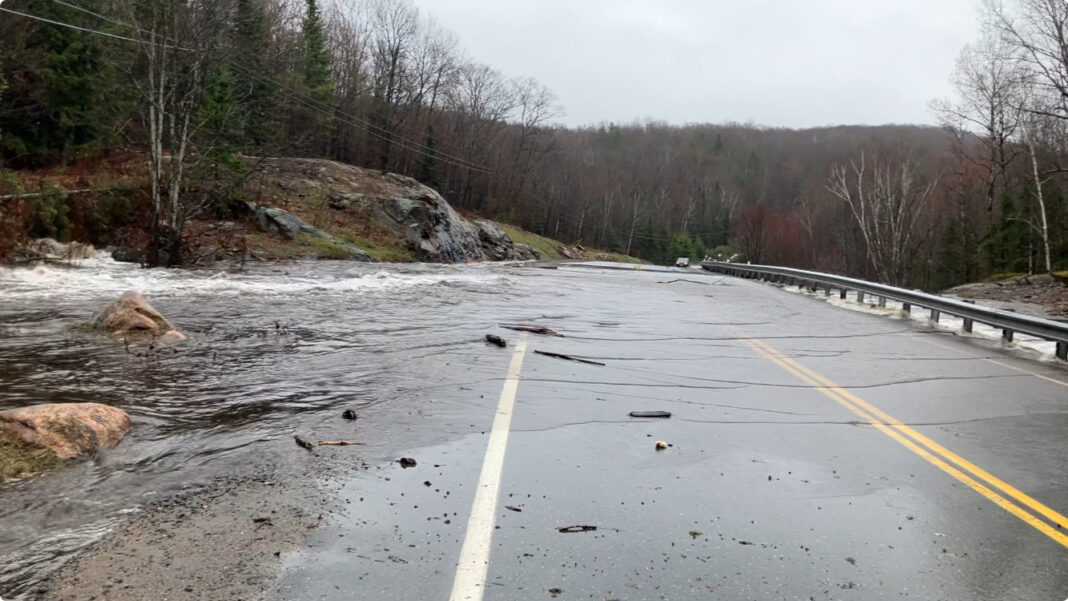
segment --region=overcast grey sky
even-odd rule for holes
[[[933,123],[927,102],[933,97],[950,95],[948,78],[961,47],[977,38],[977,0],[414,0],[456,34],[473,59],[488,64],[510,76],[532,76],[553,89],[567,113],[562,121],[570,126],[647,117],[672,123],[746,121],[775,126],[802,127],[836,124]]]

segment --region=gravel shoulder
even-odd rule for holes
[[[269,475],[219,481],[208,489],[161,502],[64,568],[32,598],[62,601],[105,599],[112,601],[210,599],[259,600],[272,589],[285,553],[301,546],[306,535],[334,510],[328,496],[314,483],[276,481]]]
[[[991,306],[1010,309],[1017,308],[1020,312],[1043,317],[1062,320],[1068,318],[1068,286],[1048,275],[1023,276],[995,282],[966,284],[946,290],[944,294],[972,300],[992,301]]]

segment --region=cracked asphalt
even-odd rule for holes
[[[1068,428],[1068,370],[1008,353],[991,343],[920,329],[908,322],[851,311],[755,282],[691,272],[617,271],[560,267],[556,269],[521,268],[531,291],[521,306],[471,307],[485,316],[486,331],[507,337],[510,347],[479,354],[478,377],[461,386],[441,385],[435,405],[383,454],[417,458],[411,470],[386,462],[333,477],[327,487],[340,508],[308,534],[308,541],[282,554],[281,574],[267,599],[620,599],[918,599],[1063,600],[1068,593]],[[527,335],[503,455],[488,515],[472,515],[476,494],[493,475],[492,438],[501,434],[499,417],[520,334],[495,326],[520,319],[561,332],[563,337]],[[457,564],[481,560],[486,583],[456,591]],[[481,519],[491,531],[484,549],[469,540]],[[670,419],[631,419],[629,411],[670,410]],[[537,355],[535,349],[602,362],[602,366]],[[558,527],[596,525],[593,531],[560,533]]]

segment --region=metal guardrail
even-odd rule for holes
[[[913,306],[927,308],[931,313],[931,320],[937,322],[942,313],[962,318],[964,332],[971,332],[975,322],[1001,329],[1003,341],[1012,342],[1014,331],[1056,343],[1056,356],[1063,360],[1068,360],[1068,324],[997,309],[978,306],[972,303],[847,277],[790,268],[708,261],[700,264],[706,270],[746,278],[796,284],[802,286],[809,284],[811,289],[822,287],[828,296],[833,288],[838,290],[840,298],[845,299],[847,290],[856,290],[859,302],[863,302],[866,294],[876,297],[880,306],[885,306],[886,300],[891,299],[902,303],[904,312],[909,313]]]

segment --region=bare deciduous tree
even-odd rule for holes
[[[908,271],[918,247],[917,225],[937,185],[937,177],[923,178],[916,163],[907,154],[899,161],[880,161],[876,158],[868,160],[863,152],[858,161],[851,161],[849,165],[834,165],[826,187],[833,195],[847,204],[864,241],[868,258],[877,277],[881,281],[895,285],[908,281]]]

